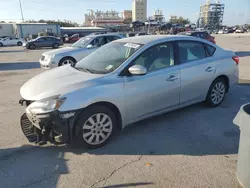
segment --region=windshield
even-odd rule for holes
[[[78,41],[71,45],[72,47],[81,48],[86,47],[86,46],[89,42],[90,40],[91,42],[92,37],[84,37],[78,40]]]
[[[81,71],[84,71],[96,74],[106,74],[111,72],[118,68],[121,64],[139,49],[143,46],[140,44],[130,43],[114,42],[106,45],[98,49],[76,64],[75,68]]]

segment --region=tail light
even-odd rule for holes
[[[209,41],[215,44],[216,44],[215,39],[215,37],[211,36],[210,34],[207,39]]]
[[[232,58],[235,62],[237,66],[239,63],[239,59],[240,61],[239,56],[233,56]]]

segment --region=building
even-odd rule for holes
[[[154,12],[153,16],[151,16],[149,17],[147,22],[145,22],[145,25],[148,26],[156,26],[160,25],[165,24],[165,18],[161,10],[157,9],[159,10],[154,11]]]
[[[124,23],[124,21],[120,15],[120,13],[116,11],[113,10],[109,11],[102,11],[98,10],[95,12],[92,10],[91,9],[89,14],[85,14],[85,26],[105,27],[116,25],[119,25]]]
[[[91,23],[94,18],[95,20],[95,14],[93,10],[88,10],[90,11],[89,14],[85,14],[85,26],[91,26]]]
[[[123,21],[124,20],[131,20],[132,22],[132,10],[124,10],[122,14]]]
[[[111,26],[116,26],[124,24],[124,20],[120,19],[114,20],[104,20],[94,19],[93,21],[92,19],[91,25],[94,27],[107,27],[107,28]]]
[[[220,29],[221,25],[222,27],[224,13],[225,5],[220,3],[221,2],[217,1],[214,3],[210,3],[210,0],[207,0],[205,4],[200,6],[200,12],[199,19],[198,24],[199,22],[199,27],[211,29]]]
[[[3,36],[13,36],[14,35],[13,24],[1,23],[0,24],[0,37]]]
[[[176,15],[170,15],[169,20],[169,22],[174,23],[175,23],[178,18]]]
[[[153,16],[149,17],[148,21],[160,23],[163,23],[165,20],[164,16],[162,11],[158,9],[159,10],[154,11],[154,12]]]
[[[60,36],[60,25],[56,24],[37,23],[36,23],[15,23],[17,24],[13,24],[14,33],[17,37],[22,38],[27,38],[31,36],[29,35],[38,35],[38,33],[45,32],[50,32],[55,34],[59,36]]]
[[[132,3],[132,21],[140,21],[145,22],[147,19],[147,0],[133,0]]]

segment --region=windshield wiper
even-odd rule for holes
[[[81,67],[73,67],[76,69],[80,71],[83,71],[89,73],[94,73],[89,69]]]

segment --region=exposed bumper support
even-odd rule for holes
[[[73,132],[73,127],[76,117],[77,112],[73,112],[61,113],[57,111],[47,114],[36,115],[28,114],[24,113],[21,117],[21,127],[24,134],[30,142],[41,144],[45,144],[48,142],[55,144],[70,144],[74,141],[72,140]]]

